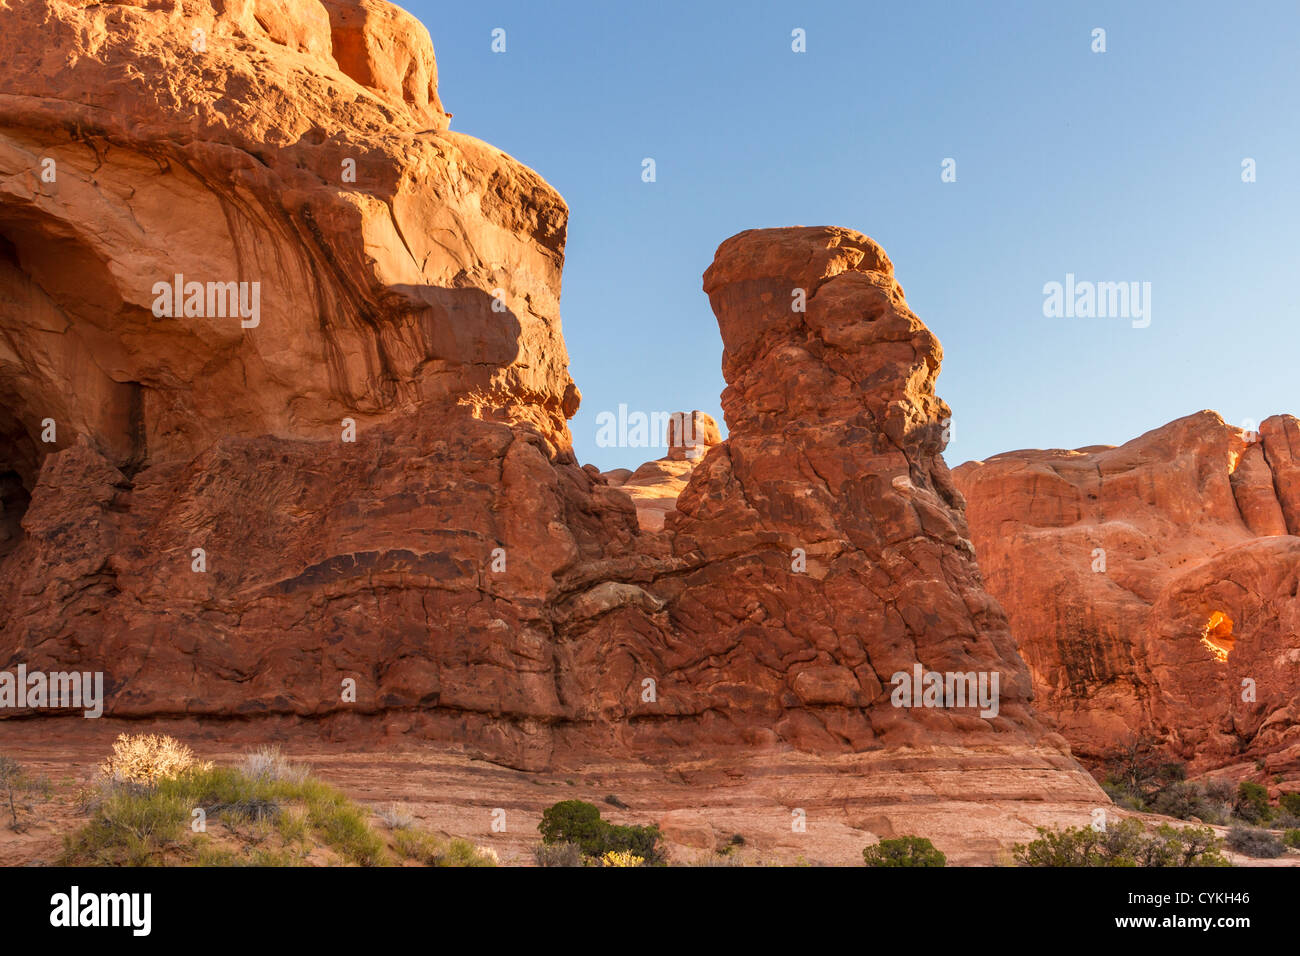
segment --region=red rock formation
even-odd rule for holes
[[[886,255],[866,236],[838,228],[760,230],[728,239],[704,280],[723,332],[729,438],[700,458],[662,532],[641,532],[629,495],[573,459],[566,420],[578,407],[557,316],[567,210],[541,178],[492,148],[445,128],[427,34],[383,3],[328,0],[91,4],[38,0],[0,12],[0,63],[15,83],[0,98],[0,312],[7,553],[0,557],[0,665],[104,671],[111,717],[314,720],[328,731],[410,733],[464,745],[521,768],[724,750],[899,753],[876,766],[891,793],[934,793],[933,775],[962,769],[964,793],[989,798],[1096,800],[1099,792],[1027,709],[1030,681],[998,606],[981,588],[958,498],[940,454],[948,408],[933,394],[940,345],[907,307]],[[998,677],[996,716],[979,707],[894,707],[890,676],[914,667]],[[186,281],[260,283],[258,321],[155,309],[177,273]],[[57,441],[41,441],[44,419],[56,421]]]
[[[1036,705],[1081,754],[1099,756],[1133,734],[1154,734],[1180,757],[1206,767],[1265,758],[1268,771],[1300,770],[1300,706],[1295,693],[1300,660],[1300,510],[1300,469],[1296,468],[1297,420],[1277,415],[1263,424],[1257,441],[1207,410],[1166,425],[1118,447],[1012,452],[960,466],[953,474],[966,497],[976,548],[988,587],[1006,609],[1037,688]]]
[[[559,328],[558,301],[567,208],[539,176],[493,148],[445,128],[427,32],[389,4],[279,0],[85,5],[43,0],[0,10],[0,64],[9,80],[0,100],[0,325],[6,334],[0,364],[8,557],[0,571],[4,610],[0,660],[106,670],[115,715],[395,712],[441,701],[446,713],[555,714],[545,602],[560,571],[630,540],[636,524],[625,497],[594,483],[573,461],[566,421],[578,405]],[[225,314],[154,314],[177,273],[195,282],[257,283],[256,322]],[[360,684],[355,706],[339,701],[344,676]],[[54,421],[56,441],[44,442],[46,419]],[[509,573],[491,570],[500,552]]]
[[[948,408],[932,391],[942,353],[938,341],[907,307],[887,256],[872,240],[849,230],[821,227],[746,231],[722,244],[704,282],[722,331],[728,439],[708,452],[667,520],[675,554],[691,569],[672,578],[673,601],[701,623],[710,658],[731,663],[731,673],[711,661],[692,682],[761,712],[779,735],[812,747],[862,749],[879,743],[975,740],[992,732],[1037,734],[1026,704],[1030,684],[1001,612],[981,589],[956,494],[940,454]],[[1000,676],[1001,714],[990,722],[965,712],[891,707],[889,680],[917,663],[939,672],[997,672]]]
[[[700,410],[687,413],[678,411],[669,417],[666,431],[667,453],[663,458],[646,462],[631,473],[622,469],[605,474],[606,481],[616,485],[631,497],[636,508],[640,528],[646,531],[662,531],[667,514],[675,510],[677,501],[690,479],[696,466],[708,449],[721,441],[720,432],[713,418]]]

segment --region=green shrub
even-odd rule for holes
[[[1267,790],[1263,785],[1243,780],[1238,786],[1236,802],[1234,806],[1234,812],[1241,819],[1249,823],[1258,824],[1267,822],[1272,815],[1272,811],[1268,803]]]
[[[1221,842],[1210,827],[1176,827],[1166,824],[1149,831],[1138,821],[1129,819],[1112,825],[1102,832],[1086,827],[1059,829],[1037,828],[1039,838],[1027,844],[1017,844],[1011,852],[1018,866],[1045,867],[1087,867],[1224,866],[1228,863],[1219,851]]]
[[[1300,792],[1282,793],[1279,799],[1279,807],[1284,813],[1294,817],[1300,817]]]
[[[904,836],[899,838],[883,839],[879,843],[864,848],[862,852],[865,865],[871,867],[942,867],[946,865],[946,856],[934,846],[929,839],[916,836]]]
[[[1107,778],[1102,784],[1102,788],[1107,795],[1117,806],[1125,809],[1144,812],[1148,809],[1144,799],[1130,791],[1126,786],[1112,779]]]
[[[375,866],[384,862],[384,843],[369,825],[362,810],[341,798],[338,800],[320,801],[308,804],[307,822],[311,829],[345,858],[361,866]]]
[[[616,825],[602,819],[597,806],[578,800],[565,800],[557,803],[544,811],[538,827],[545,844],[568,843],[576,844],[584,856],[600,858],[609,852],[629,852],[652,864],[663,862],[664,856],[660,843],[661,835],[657,826]]]
[[[608,824],[601,818],[599,809],[594,805],[578,800],[565,800],[557,803],[543,811],[542,819],[538,827],[544,843],[575,843],[585,856],[598,856],[605,851],[604,837]]]
[[[1283,844],[1288,847],[1300,849],[1300,828],[1295,829],[1288,829],[1282,838]]]
[[[611,852],[630,853],[650,863],[663,862],[663,852],[660,846],[661,835],[657,826],[615,825],[609,824],[606,833],[605,853]]]

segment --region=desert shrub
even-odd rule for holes
[[[645,859],[628,851],[608,850],[600,858],[600,865],[604,867],[638,867],[644,865]]]
[[[256,780],[284,781],[290,783],[301,783],[310,775],[310,768],[304,765],[292,764],[283,754],[277,745],[264,745],[246,753],[241,768],[246,777]]]
[[[1279,798],[1279,808],[1282,813],[1294,818],[1300,818],[1300,792],[1282,793]]]
[[[606,851],[625,852],[634,854],[649,864],[663,862],[664,854],[660,846],[661,835],[657,826],[621,825],[607,824],[605,843]]]
[[[1137,811],[1145,811],[1147,807],[1145,801],[1140,797],[1131,792],[1123,785],[1110,778],[1102,782],[1102,788],[1107,795],[1116,805],[1122,808]]]
[[[743,867],[747,865],[742,855],[736,852],[734,846],[729,846],[715,854],[704,853],[686,861],[680,865],[691,867]]]
[[[904,836],[899,838],[883,839],[877,844],[866,847],[862,852],[865,865],[872,867],[942,867],[946,865],[946,856],[934,846],[929,839],[915,836]]]
[[[745,839],[741,834],[735,833],[730,838],[728,842],[717,848],[716,852],[719,857],[727,857],[738,852],[741,848],[745,846]]]
[[[1155,829],[1154,838],[1149,840],[1143,853],[1139,855],[1139,865],[1150,866],[1204,867],[1232,865],[1221,853],[1222,841],[1213,829],[1207,826],[1195,827],[1180,827],[1164,824]]]
[[[1175,827],[1165,824],[1149,832],[1138,820],[1124,820],[1100,832],[1089,827],[1066,828],[1061,830],[1038,827],[1039,839],[1013,847],[1012,854],[1017,865],[1036,867],[1138,867],[1161,866],[1215,866],[1228,865],[1219,850],[1220,842],[1210,827]]]
[[[288,810],[276,816],[275,825],[283,840],[288,844],[305,845],[310,837],[310,831],[306,810]]]
[[[10,829],[19,833],[26,827],[21,817],[24,813],[29,814],[33,812],[35,804],[49,799],[53,789],[48,779],[34,777],[25,772],[20,764],[12,758],[0,755],[0,797],[10,816]]]
[[[498,865],[496,853],[490,849],[476,847],[468,841],[456,838],[446,840],[425,831],[410,828],[394,831],[394,848],[403,856],[432,867],[492,867]]]
[[[661,863],[664,857],[660,844],[661,836],[657,826],[616,825],[602,819],[598,808],[591,804],[577,800],[560,801],[544,811],[538,827],[544,843],[575,843],[583,855],[598,858],[610,851],[629,852],[649,863]]]
[[[274,822],[278,820],[283,808],[280,798],[252,795],[246,799],[242,799],[231,803],[217,804],[204,808],[208,815],[218,817],[228,824]]]
[[[396,851],[403,857],[431,866],[437,865],[444,853],[444,843],[431,833],[414,829],[403,829],[395,832],[393,836],[393,844]]]
[[[583,865],[583,859],[581,849],[577,844],[565,842],[557,843],[542,843],[534,846],[534,854],[537,865],[541,867],[578,867]]]
[[[1288,847],[1300,849],[1300,828],[1286,830],[1282,838],[1283,844]]]
[[[88,823],[65,840],[63,863],[120,866],[147,866],[156,861],[159,854],[177,844],[185,830],[191,807],[180,794],[122,788],[109,794],[102,802]]]
[[[269,760],[254,766],[254,774],[247,773],[247,761],[238,768],[218,767],[197,761],[189,751],[167,738],[129,738],[119,737],[112,756],[101,767],[105,774],[89,809],[90,821],[64,841],[64,865],[153,865],[178,860],[210,865],[283,865],[300,863],[311,837],[335,851],[347,862],[365,866],[385,862],[385,844],[366,822],[366,815],[340,792],[326,784]],[[253,823],[249,838],[260,846],[242,853],[213,846],[207,834],[193,834],[189,827],[194,809],[202,809],[209,821],[219,820],[234,833],[234,824]],[[276,834],[286,845],[282,848],[259,845]]]
[[[486,847],[479,847],[467,840],[459,838],[453,838],[447,842],[446,850],[438,865],[445,867],[494,867],[499,865],[499,859],[494,849]]]
[[[568,800],[559,802],[544,810],[538,827],[544,843],[575,843],[584,855],[598,856],[605,850],[604,835],[607,824],[601,818],[599,809],[594,805],[578,800]]]
[[[1268,803],[1267,790],[1263,785],[1243,780],[1238,786],[1234,808],[1234,812],[1236,816],[1248,823],[1257,824],[1267,822],[1273,813]]]
[[[391,830],[401,830],[410,828],[414,822],[413,817],[400,804],[392,803],[376,812],[376,816],[385,827]]]
[[[1219,779],[1213,779],[1205,782],[1205,787],[1207,798],[1212,801],[1231,805],[1235,801],[1236,789],[1230,781]]]
[[[1180,779],[1156,793],[1151,802],[1151,811],[1184,819],[1196,818],[1205,823],[1224,823],[1231,810],[1229,805],[1211,799],[1204,785]]]
[[[1152,802],[1152,808],[1154,812],[1185,819],[1192,816],[1199,816],[1203,793],[1195,784],[1184,781],[1179,781],[1162,790],[1156,794]]]
[[[114,743],[112,753],[100,766],[100,774],[108,779],[152,786],[163,779],[173,779],[185,772],[197,769],[208,769],[212,765],[199,762],[187,746],[166,735],[134,735],[120,734]]]
[[[1140,810],[1146,809],[1146,804],[1161,788],[1176,779],[1181,779],[1181,766],[1161,761],[1154,738],[1148,735],[1129,737],[1106,757],[1106,775],[1103,785],[1108,785],[1107,792],[1117,804]]]
[[[350,861],[362,866],[378,865],[383,862],[384,852],[383,841],[369,826],[362,811],[336,791],[329,798],[309,801],[307,817],[309,826],[325,842]]]
[[[1233,850],[1244,855],[1256,858],[1274,858],[1280,856],[1285,850],[1282,841],[1275,835],[1266,830],[1235,825],[1229,831],[1226,844]]]

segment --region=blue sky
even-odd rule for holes
[[[597,416],[601,411],[703,409],[721,421],[721,341],[700,280],[720,241],[746,228],[830,224],[856,228],[884,245],[913,309],[941,339],[946,353],[937,391],[955,410],[949,465],[1018,448],[1118,444],[1177,417],[1212,407],[1234,424],[1300,409],[1300,64],[1300,3],[881,3],[538,2],[450,4],[405,0],[431,31],[452,128],[484,139],[539,171],[566,199],[571,210],[562,307],[564,334],[584,404],[571,424],[577,456],[602,468],[633,467],[663,450],[597,447]],[[1046,318],[1043,286],[1069,273],[1081,280],[1151,282],[1150,327],[1135,328],[1124,318]],[[957,182],[940,182],[943,159],[955,158]],[[794,28],[806,30],[807,53],[790,50]],[[506,53],[491,52],[492,30],[506,30]],[[656,183],[640,179],[645,156],[656,159]],[[1242,183],[1242,160],[1255,159],[1257,182]],[[1106,29],[1106,53],[1091,51],[1097,27]]]

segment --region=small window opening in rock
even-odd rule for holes
[[[1203,631],[1201,642],[1213,655],[1218,662],[1226,662],[1235,644],[1235,639],[1233,635],[1233,622],[1224,612],[1216,611],[1211,614]]]

